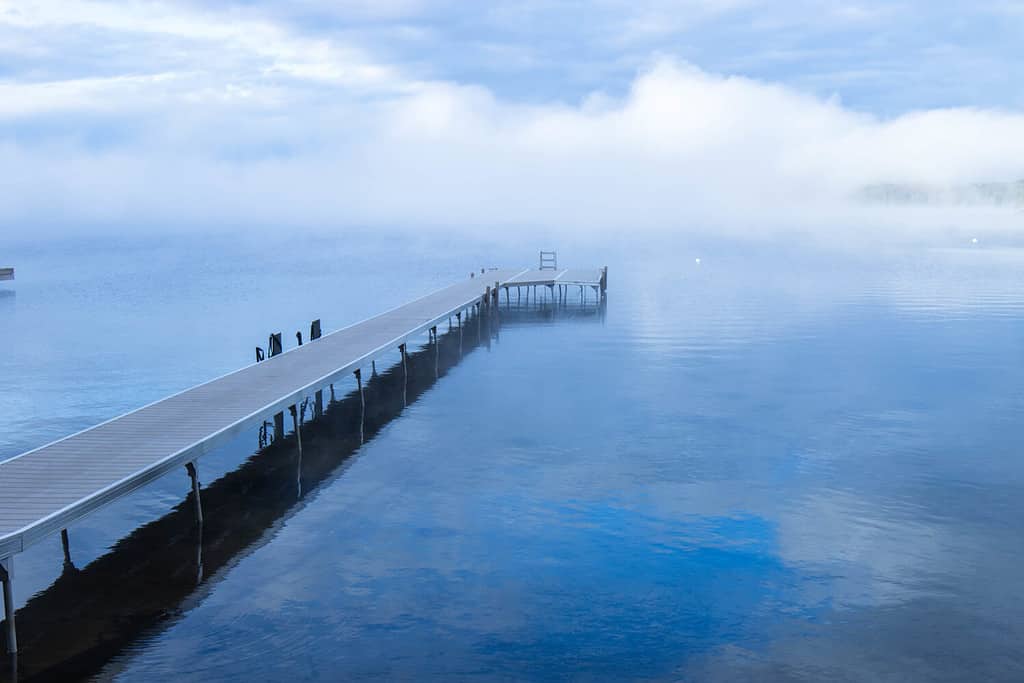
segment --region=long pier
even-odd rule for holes
[[[354,372],[362,392],[360,368],[398,348],[405,368],[407,341],[427,332],[436,340],[438,323],[454,317],[460,322],[465,311],[498,307],[502,288],[508,302],[513,291],[549,289],[551,300],[567,298],[570,285],[579,287],[581,299],[592,288],[596,298],[604,298],[607,282],[607,269],[559,269],[546,264],[542,253],[540,270],[492,269],[364,321],[326,335],[314,341],[259,362],[0,463],[0,580],[3,586],[5,628],[8,652],[17,652],[13,590],[14,556],[53,533],[65,531],[70,524],[183,465],[191,476],[197,517],[203,519],[195,463],[200,457],[246,431],[263,425],[271,414],[277,423],[285,410],[290,411],[296,436],[301,450],[300,422],[296,408],[308,397]]]

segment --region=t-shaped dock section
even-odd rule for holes
[[[156,402],[83,431],[0,463],[0,581],[3,585],[7,646],[10,653],[17,650],[13,596],[14,556],[50,534],[65,530],[71,523],[120,498],[176,468],[187,466],[197,489],[194,463],[198,458],[246,431],[262,425],[266,417],[302,403],[303,399],[396,348],[404,349],[409,339],[435,329],[440,322],[474,307],[497,306],[499,290],[544,287],[563,292],[570,285],[580,286],[581,298],[589,288],[603,298],[606,284],[606,270],[528,270],[494,269],[474,273],[471,278],[306,344]]]

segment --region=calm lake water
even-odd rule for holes
[[[17,557],[21,680],[90,677],[100,680],[800,680],[1024,680],[1024,249],[973,247],[841,254],[808,248],[679,242],[637,250],[621,245],[558,245],[561,265],[609,265],[608,305],[506,312],[494,331],[467,326],[460,359],[457,334],[442,338],[436,381],[433,351],[413,356],[407,407],[402,408],[401,376],[383,361],[369,387],[362,445],[353,381],[338,386],[328,416],[305,428],[301,463],[290,437],[259,453],[255,431],[199,461],[206,521],[201,538],[195,528],[187,474],[170,475],[70,528],[70,566],[55,536]],[[533,264],[535,247],[364,238],[268,243],[199,238],[6,247],[0,255],[18,267],[18,281],[0,284],[0,458],[6,458],[247,363],[271,331],[284,331],[287,349],[315,317],[330,331],[445,285],[482,266]]]

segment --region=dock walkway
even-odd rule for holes
[[[477,305],[491,305],[484,292],[489,291],[496,302],[495,282],[501,287],[575,285],[603,290],[605,270],[490,270],[316,340],[0,463],[0,578],[3,582],[8,651],[16,652],[12,590],[13,556],[101,507],[120,498],[178,467],[189,466],[204,454],[264,422],[267,417],[301,403],[304,398],[435,327],[443,321]]]

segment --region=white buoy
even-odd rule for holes
[[[978,239],[975,237],[974,239],[973,237],[971,241],[973,245],[978,243]]]
[[[699,257],[695,259],[695,263],[698,265],[702,264],[701,263],[701,259]]]

